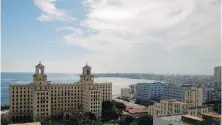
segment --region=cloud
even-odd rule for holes
[[[79,58],[65,62],[61,61],[55,62],[51,62],[48,60],[43,60],[49,72],[81,72],[81,68],[86,62],[93,67],[93,72],[135,72],[158,73],[202,74],[213,74],[213,67],[220,64],[221,57],[220,28],[220,0],[134,0],[83,0],[82,3],[86,10],[85,18],[79,22],[81,26],[72,25],[74,26],[66,25],[54,29],[61,34],[60,38],[65,44],[79,47],[90,52]],[[42,10],[42,14],[37,19],[41,21],[71,21],[76,19],[64,9],[58,9],[55,0],[34,0],[35,5]],[[6,67],[13,67],[9,70],[19,69],[23,70],[30,63],[29,68],[38,61],[26,60],[27,64],[22,63],[23,61],[14,60],[9,63],[5,63]],[[18,62],[18,65],[13,65],[13,62]],[[72,56],[72,53],[68,53]]]
[[[220,64],[221,53],[220,36],[220,4],[220,0],[138,0],[84,0],[83,3],[87,9],[86,18],[81,23],[81,28],[70,27],[70,26],[60,28],[71,32],[62,36],[63,41],[68,44],[82,47],[96,53],[94,55],[86,56],[87,59],[101,69],[103,68],[109,71],[106,65],[110,65],[112,71],[133,72],[186,73],[208,73],[213,71],[209,70],[215,65]],[[193,63],[186,64],[191,61]],[[100,62],[100,64],[96,64],[96,62]]]
[[[76,20],[76,18],[69,15],[67,11],[65,10],[56,8],[55,2],[57,1],[55,0],[34,0],[34,3],[43,13],[37,18],[39,21],[46,22],[57,20],[60,21],[71,21]]]

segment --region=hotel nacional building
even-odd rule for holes
[[[52,83],[47,80],[47,76],[45,73],[45,68],[40,62],[35,68],[35,72],[33,75],[33,79],[32,83],[26,84],[9,84],[10,99],[9,110],[10,118],[12,122],[17,122],[26,121],[31,119],[35,121],[43,121],[50,118],[50,117],[63,114],[67,121],[72,113],[80,112],[84,113],[87,112],[91,112],[95,114],[97,118],[101,117],[102,107],[102,102],[108,100],[112,100],[112,83],[94,83],[94,78],[91,72],[91,68],[87,65],[82,68],[83,71],[78,82],[67,84],[62,83],[58,84]]]

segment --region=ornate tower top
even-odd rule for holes
[[[42,69],[43,67],[43,70],[45,66],[41,64],[41,60],[37,66],[36,64],[36,68],[38,68]]]
[[[86,75],[91,75],[91,67],[87,65],[87,62],[86,64],[83,68],[83,75],[88,76]]]
[[[83,71],[81,76],[80,77],[80,81],[93,81],[93,75],[91,73],[91,68],[92,67],[88,66],[87,62],[86,64],[82,69]]]
[[[33,76],[33,82],[36,82],[34,83],[38,82],[42,83],[43,81],[47,81],[47,76],[45,75],[45,71],[44,70],[45,66],[41,64],[41,60],[38,65],[35,66],[35,72]]]

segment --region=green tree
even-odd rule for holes
[[[124,109],[125,111],[126,107],[123,103],[117,102],[116,101],[115,106],[116,108],[123,111]]]
[[[126,108],[126,107],[123,103],[117,102],[115,102],[114,105],[117,111],[118,117],[121,117],[122,115],[123,110],[127,109]]]
[[[104,101],[102,104],[102,117],[103,121],[109,121],[115,119],[119,118],[118,117],[117,112],[115,110],[113,103],[110,101]]]
[[[149,115],[144,115],[140,116],[137,120],[137,124],[140,125],[153,125],[153,117]]]
[[[92,121],[96,121],[97,120],[95,114],[90,112],[86,112],[88,113],[85,113],[86,117]]]
[[[125,117],[124,120],[124,125],[129,125],[134,121],[134,117],[129,115]]]

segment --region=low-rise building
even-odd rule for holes
[[[208,112],[208,108],[202,106],[202,99],[203,93],[202,88],[192,87],[184,89],[183,94],[182,101],[181,101],[174,99],[162,100],[158,103],[156,103],[152,106],[149,106],[150,110],[150,114],[154,116],[159,116],[174,115],[183,114],[187,114],[187,113],[191,115],[198,116],[202,113],[206,113]],[[182,88],[184,88],[183,86]]]
[[[39,122],[34,122],[30,123],[24,123],[12,124],[8,124],[11,125],[41,125],[41,123]]]
[[[202,118],[195,116],[189,115],[185,115],[181,117],[182,121],[188,124],[195,125],[204,125],[204,120]]]
[[[180,115],[170,116],[158,117],[154,117],[153,120],[153,125],[220,125],[221,123],[221,118],[222,118],[221,114],[217,114],[207,113],[205,114],[203,114],[202,117],[200,117],[189,115]]]
[[[182,115],[173,115],[175,116],[170,116],[158,117],[154,117],[153,120],[153,125],[194,125],[183,121],[182,120]],[[199,124],[197,125],[201,125],[203,124]]]
[[[197,107],[192,107],[188,108],[188,114],[194,116],[201,117],[201,114],[208,113],[208,107],[206,106],[201,106]]]
[[[149,114],[149,109],[145,106],[140,105],[129,102],[123,100],[117,99],[113,99],[113,101],[123,103],[126,107],[125,112],[124,110],[123,115],[131,115],[135,117],[138,117],[144,114]]]
[[[205,125],[221,125],[222,115],[221,114],[209,113],[204,113],[206,114],[202,114],[202,117],[205,121]]]
[[[155,102],[154,105],[148,107],[149,111],[149,114],[155,117],[167,116],[172,115],[180,115],[184,114],[185,109],[187,108],[187,104],[181,101],[179,101],[175,99],[167,99],[165,100],[160,100],[160,102]]]

